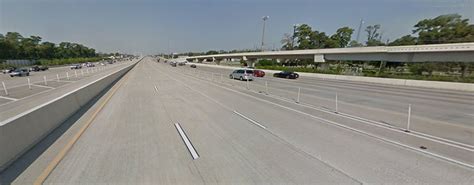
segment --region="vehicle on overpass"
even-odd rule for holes
[[[286,71],[281,71],[283,72],[275,73],[274,72],[273,76],[279,78],[296,79],[299,78],[299,74],[295,73],[296,72]]]
[[[232,79],[238,79],[242,81],[244,80],[248,81],[252,81],[253,79],[253,70],[247,69],[238,69],[236,70],[235,70],[228,76]]]
[[[30,74],[28,69],[24,68],[18,68],[20,69],[16,69],[8,74],[12,77],[17,76],[21,77],[22,76],[29,76],[29,74]]]

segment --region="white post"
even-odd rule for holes
[[[338,93],[336,92],[335,102],[336,104],[336,108],[335,109],[337,113],[338,111]]]
[[[2,84],[6,95],[8,95],[8,92],[5,84],[2,80]]]
[[[68,72],[66,72],[67,80],[71,79],[69,77],[69,76]]]
[[[300,93],[301,89],[299,86],[298,90],[297,99],[296,103],[299,103],[300,101]]]
[[[411,104],[409,104],[408,108],[408,112],[407,125],[406,132],[409,132],[410,130],[411,116]]]
[[[56,75],[57,79],[57,82],[59,82],[59,74]]]
[[[31,85],[30,78],[27,78],[27,82],[28,82],[29,89],[31,89]]]
[[[46,85],[47,87],[47,83],[46,76],[43,76],[45,86]]]
[[[75,72],[75,76],[77,79],[78,75],[77,77],[77,71],[75,69],[74,74]]]
[[[249,79],[246,80],[247,90],[250,90],[249,83]]]
[[[269,94],[268,89],[268,83],[269,82],[265,81],[265,91],[267,95]]]

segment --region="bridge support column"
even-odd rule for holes
[[[377,70],[377,75],[380,75],[381,71],[382,73],[385,68],[387,62],[385,61],[381,61],[380,64],[378,72]]]
[[[221,65],[220,64],[222,61],[222,59],[215,59],[214,61],[217,65]]]
[[[247,67],[255,67],[257,60],[255,59],[250,59],[246,61]]]

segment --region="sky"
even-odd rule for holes
[[[375,24],[380,24],[382,28],[383,40],[393,40],[401,36],[411,33],[413,26],[420,20],[444,14],[457,13],[469,19],[472,25],[474,18],[474,0],[153,0],[13,0],[0,0],[0,33],[17,32],[27,37],[31,35],[41,36],[43,40],[58,43],[64,41],[80,43],[96,49],[100,52],[117,52],[135,54],[155,54],[159,53],[218,50],[249,49],[259,48],[261,43],[263,22],[262,15],[271,17],[266,21],[265,44],[266,49],[279,48],[284,33],[292,33],[294,24],[308,24],[315,30],[326,32],[329,36],[341,27],[348,26],[354,29],[353,39],[355,39],[360,20],[364,20],[364,27]],[[360,40],[366,39],[366,34],[362,28]]]

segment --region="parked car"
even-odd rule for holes
[[[275,77],[282,78],[293,79],[297,79],[299,76],[299,74],[289,71],[281,71],[283,72],[275,73],[272,75]]]
[[[253,70],[253,76],[258,77],[264,77],[265,76],[265,72],[261,70]]]
[[[253,79],[253,70],[247,69],[238,69],[236,70],[235,70],[228,76],[232,79],[247,80],[252,81]]]
[[[176,67],[177,65],[177,63],[175,62],[170,62],[170,64],[172,67]]]
[[[191,68],[195,68],[198,67],[194,64],[191,64],[190,66]]]
[[[49,69],[49,67],[45,66],[34,66],[30,68],[30,71],[45,71]]]
[[[19,68],[21,69],[16,69],[13,71],[8,74],[12,77],[17,76],[29,76],[29,70],[24,68]]]
[[[15,70],[17,68],[13,67],[8,68],[1,71],[5,74],[7,74]]]
[[[178,65],[180,66],[182,66],[187,65],[183,62],[179,62]]]
[[[73,64],[75,65],[71,65],[70,68],[73,69],[81,69],[82,67],[82,65],[80,64]]]

